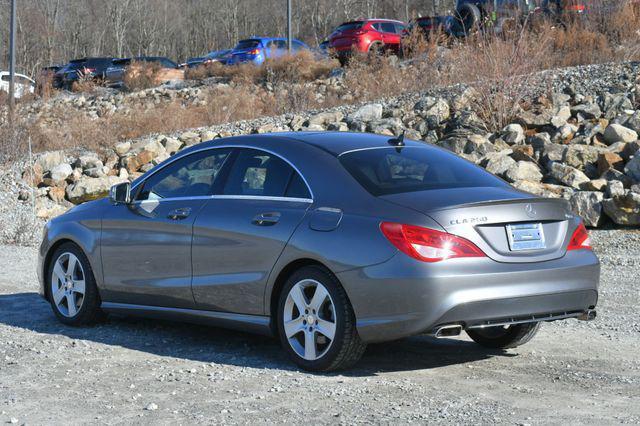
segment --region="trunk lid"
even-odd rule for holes
[[[576,225],[568,204],[565,200],[540,198],[508,188],[488,187],[479,188],[457,188],[422,191],[381,196],[385,200],[424,213],[436,221],[449,233],[468,239],[478,246],[487,256],[498,262],[513,263],[539,262],[559,258],[565,255],[568,242]]]

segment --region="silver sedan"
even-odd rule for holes
[[[423,333],[441,337],[457,336],[464,330],[477,343],[492,348],[511,348],[531,340],[542,322],[571,318],[593,320],[598,297],[599,263],[590,246],[588,232],[564,200],[539,198],[517,190],[482,169],[440,148],[407,139],[352,133],[285,133],[217,139],[183,150],[133,182],[114,186],[108,198],[82,204],[48,223],[40,250],[41,293],[50,303],[57,318],[68,326],[97,322],[106,312],[196,322],[278,336],[293,361],[306,370],[325,371],[349,367],[361,357],[367,343],[388,341]]]

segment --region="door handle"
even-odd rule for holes
[[[191,212],[191,208],[178,208],[168,213],[167,217],[172,220],[181,220],[185,219],[189,216]]]
[[[252,219],[252,224],[259,226],[271,226],[277,224],[281,216],[280,212],[269,212],[267,213],[263,213],[259,214]]]

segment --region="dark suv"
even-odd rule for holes
[[[57,88],[62,88],[70,90],[75,82],[81,79],[90,79],[97,82],[102,82],[105,78],[107,68],[112,65],[113,57],[97,57],[95,58],[89,58],[75,59],[71,61],[66,65],[56,72],[53,78],[53,85]]]
[[[401,36],[406,32],[408,25],[401,21],[382,19],[369,19],[365,20],[346,22],[338,26],[329,37],[329,42],[328,46],[331,52],[339,58],[343,63],[349,55],[354,52],[371,53],[380,53],[384,51],[391,51],[397,54],[400,50]]]

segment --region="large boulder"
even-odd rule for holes
[[[636,226],[640,225],[640,194],[628,190],[625,195],[611,198],[604,200],[603,205],[605,213],[618,225],[623,225]]]
[[[579,190],[580,185],[590,181],[589,177],[579,170],[561,163],[555,162],[551,162],[549,165],[549,175],[557,181],[563,184]]]
[[[598,156],[604,149],[593,146],[576,144],[568,146],[565,152],[564,159],[564,163],[572,167],[583,170],[589,164],[595,164],[598,160]]]
[[[525,136],[523,127],[519,124],[508,124],[502,131],[501,138],[507,143],[511,145],[515,144],[519,144],[525,141]]]
[[[597,167],[599,175],[601,175],[610,169],[622,170],[624,167],[624,162],[623,158],[619,155],[615,153],[611,152],[602,152],[598,154]]]
[[[525,181],[540,182],[543,176],[543,175],[540,171],[540,169],[535,163],[527,161],[518,161],[517,163],[512,165],[505,173],[505,177],[508,181],[512,182],[524,180]]]
[[[380,104],[374,103],[376,104],[371,104],[365,105],[359,108],[351,117],[356,120],[360,120],[364,122],[368,122],[378,120],[382,118],[383,110],[383,106]],[[325,122],[320,124],[326,124]],[[341,121],[339,120],[333,120],[336,121]]]
[[[51,171],[54,167],[66,162],[65,155],[63,151],[53,151],[51,152],[43,153],[38,157],[37,162],[42,168],[43,172]]]
[[[610,145],[619,142],[623,142],[627,143],[632,142],[638,139],[638,135],[635,131],[628,128],[624,126],[619,124],[614,123],[609,125],[606,129],[604,133],[604,139],[606,143]]]
[[[441,123],[449,118],[451,113],[449,105],[444,99],[440,98],[427,97],[417,102],[414,106],[414,111],[419,115],[425,118],[431,117],[437,123]]]
[[[333,112],[323,112],[312,116],[307,120],[306,127],[319,126],[326,126],[327,124],[342,121],[344,115],[338,111]]]
[[[111,187],[116,184],[123,182],[124,180],[115,176],[106,176],[108,177],[93,178],[87,177],[79,180],[73,184],[67,187],[66,191],[67,199],[74,204],[78,204],[97,199],[102,198],[108,194]]]
[[[640,151],[638,151],[631,159],[626,165],[624,169],[624,173],[636,182],[640,182]]]
[[[570,203],[572,210],[582,218],[586,226],[592,227],[596,227],[600,225],[602,218],[602,209],[603,211],[602,203],[604,196],[601,192],[589,191],[579,191],[574,193],[570,199]]]
[[[51,171],[51,179],[57,184],[63,183],[73,172],[73,168],[69,164],[63,163],[54,167]]]
[[[541,197],[550,198],[557,198],[570,199],[574,192],[572,189],[565,186],[527,181],[517,181],[511,184],[518,189]]]
[[[484,158],[480,163],[487,171],[496,175],[503,176],[511,167],[516,165],[518,163],[508,155],[512,152],[510,151],[500,151],[502,152],[491,153],[487,154]]]

